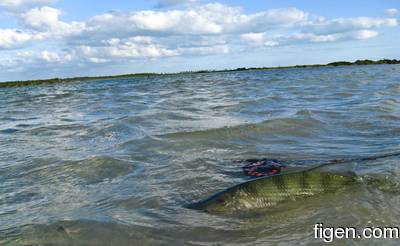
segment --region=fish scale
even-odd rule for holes
[[[287,201],[294,201],[303,198],[325,193],[333,193],[342,189],[354,181],[354,176],[319,172],[313,169],[310,170],[283,174],[255,179],[232,187],[216,194],[205,200],[189,205],[189,208],[213,212],[228,212],[238,210],[242,210],[258,208],[266,208],[274,206]]]

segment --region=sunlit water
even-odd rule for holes
[[[0,89],[0,244],[23,245],[195,245],[234,244],[300,245],[318,244],[322,241],[313,237],[313,225],[320,222],[333,226],[400,226],[400,193],[382,191],[369,186],[359,186],[344,193],[316,197],[288,204],[273,211],[250,212],[245,216],[217,215],[186,209],[185,205],[247,179],[241,173],[241,164],[232,160],[249,158],[268,157],[295,161],[308,159],[321,160],[370,156],[400,151],[400,65],[384,65],[380,66],[360,66],[180,75],[57,84],[28,87]],[[356,174],[379,176],[395,182],[400,181],[399,156],[372,161],[345,164],[355,166]],[[337,241],[352,245],[396,245],[397,241],[381,240]]]

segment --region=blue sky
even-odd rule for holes
[[[400,0],[355,0],[350,2],[342,0],[330,1],[311,0],[249,1],[237,0],[229,1],[183,0],[149,0],[145,1],[115,0],[111,1],[95,0],[0,0],[0,81],[34,79],[60,77],[106,75],[141,72],[170,72],[207,69],[325,63],[338,60],[377,59],[385,58],[400,59],[399,41],[400,37]]]

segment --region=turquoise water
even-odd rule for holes
[[[375,66],[361,66],[197,74],[70,83],[16,88],[0,88],[0,245],[195,245],[235,244],[300,245],[317,244],[322,241],[313,237],[314,223],[357,227],[390,225],[399,227],[400,197],[396,192],[386,192],[367,186],[358,187],[346,193],[319,197],[290,204],[283,209],[239,216],[214,215],[187,209],[183,206],[247,179],[241,174],[241,164],[233,161],[239,159],[269,157],[294,161],[303,160],[324,160],[378,155],[400,151],[400,65],[379,65]],[[395,183],[400,181],[399,157],[388,157],[380,160],[345,164],[354,167],[357,174],[378,176]],[[395,245],[395,241],[381,240],[369,241],[357,240],[345,242],[351,245]]]

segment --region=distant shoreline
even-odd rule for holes
[[[191,71],[172,73],[141,73],[107,76],[82,77],[66,78],[57,78],[38,80],[14,81],[0,82],[0,88],[13,87],[29,86],[46,84],[65,83],[72,82],[89,81],[110,79],[123,78],[131,78],[159,76],[169,75],[192,74],[209,73],[224,72],[247,71],[265,70],[284,69],[301,68],[324,67],[350,66],[359,65],[368,65],[391,64],[400,64],[400,60],[392,59],[384,59],[375,61],[371,60],[358,60],[354,62],[341,61],[333,62],[326,64],[302,65],[287,66],[267,67],[253,67],[247,68],[245,67],[233,69],[217,70],[209,70]]]

